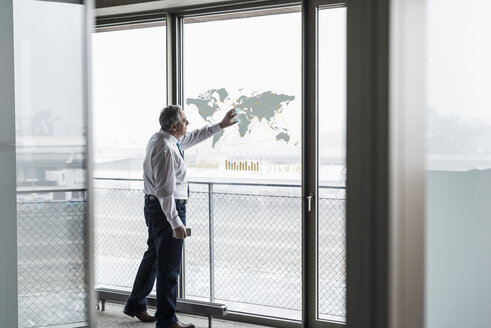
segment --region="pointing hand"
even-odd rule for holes
[[[233,120],[237,114],[236,109],[234,108],[230,110],[226,113],[226,114],[222,121],[220,123],[220,127],[223,129],[237,123],[239,121]]]

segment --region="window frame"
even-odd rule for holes
[[[388,137],[389,31],[389,0],[355,0],[345,1],[325,0],[246,1],[235,4],[215,3],[189,7],[159,9],[133,14],[111,15],[97,18],[97,26],[115,24],[166,16],[167,25],[168,103],[183,104],[182,81],[182,16],[202,15],[296,5],[302,5],[302,72],[303,131],[312,126],[307,123],[315,121],[317,104],[317,36],[316,32],[317,22],[315,11],[318,6],[347,5],[347,168],[346,243],[347,286],[346,325],[352,328],[363,327],[384,328],[388,326],[388,244],[389,234]],[[317,216],[317,202],[315,192],[313,211],[306,215],[306,201],[302,205],[302,234],[303,318],[302,322],[275,319],[250,315],[229,313],[227,319],[250,323],[281,327],[337,327],[341,325],[315,321],[317,307],[312,305],[312,296],[315,304],[316,268],[314,248],[317,242],[308,238],[315,233],[315,223]],[[317,190],[317,140],[310,134],[302,138],[302,158],[309,158],[302,166],[302,195],[306,196],[308,192]],[[310,153],[305,146],[309,142]]]

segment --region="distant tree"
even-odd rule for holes
[[[32,118],[32,134],[38,136],[45,136],[52,135],[54,131],[55,127],[55,121],[60,119],[54,115],[52,111],[46,110],[42,110],[44,111],[39,111],[34,114]]]
[[[459,115],[441,115],[431,109],[429,116],[427,128],[428,133],[426,138],[427,142],[427,152],[431,154],[474,154],[491,153],[491,126],[488,122],[483,122],[477,119],[468,119],[464,118]]]

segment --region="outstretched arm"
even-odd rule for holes
[[[179,142],[182,149],[184,150],[193,146],[209,138],[223,129],[228,127],[237,123],[238,122],[232,119],[237,115],[235,109],[230,109],[219,124],[216,124],[212,126],[206,126],[200,129],[195,130],[179,138]]]

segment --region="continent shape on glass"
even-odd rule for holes
[[[212,123],[212,117],[220,108],[218,104],[223,103],[228,96],[228,92],[223,88],[219,89],[211,89],[204,93],[199,95],[198,98],[186,98],[186,104],[189,105],[191,104],[197,106],[199,114],[206,122]]]
[[[250,125],[252,120],[256,120],[267,125],[275,134],[275,140],[287,143],[292,143],[292,138],[288,129],[280,125],[277,120],[278,114],[282,113],[284,105],[288,105],[296,97],[283,94],[279,94],[269,91],[260,93],[254,92],[250,96],[246,95],[241,95],[236,101],[232,102],[228,91],[224,88],[218,89],[211,89],[201,94],[196,98],[186,98],[186,104],[196,106],[199,114],[206,122],[212,124],[219,118],[213,118],[214,114],[221,110],[229,110],[230,106],[235,107],[238,111],[238,130],[240,137],[245,137],[246,134],[251,133],[251,129]],[[212,147],[215,147],[216,143],[224,136],[223,131],[213,136]],[[295,145],[299,142],[294,142]]]

